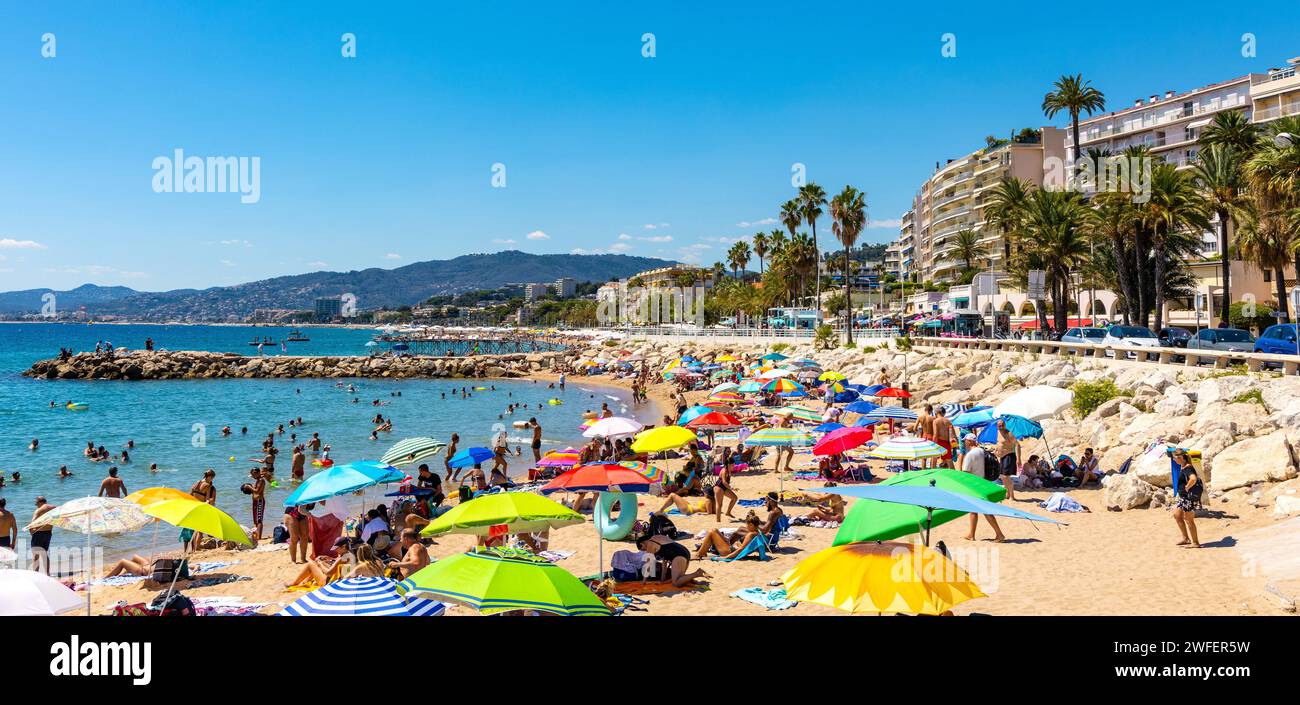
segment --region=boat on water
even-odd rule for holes
[[[285,340],[288,342],[309,342],[310,338],[305,335],[298,329],[292,329]]]
[[[258,345],[273,346],[278,345],[278,342],[268,335],[260,339],[256,337],[247,344],[250,346],[260,346]]]

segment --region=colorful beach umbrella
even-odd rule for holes
[[[689,408],[682,412],[677,421],[677,425],[684,425],[695,418],[705,414],[712,413],[715,409],[702,405],[697,405]]]
[[[293,492],[284,501],[284,506],[298,506],[322,501],[331,497],[352,493],[377,484],[392,482],[399,482],[405,479],[405,475],[387,463],[362,460],[340,465],[331,466],[309,477]]]
[[[69,501],[46,513],[30,524],[28,528],[49,526],[91,535],[114,536],[134,531],[154,520],[142,510],[141,504],[121,498],[99,497],[85,497]]]
[[[938,615],[965,601],[986,596],[965,571],[937,551],[916,544],[891,542],[887,543],[862,543],[832,547],[818,552],[801,561],[782,577],[789,600],[825,605],[850,613],[907,614]]]
[[[514,534],[544,531],[584,523],[586,518],[572,509],[545,497],[529,492],[503,492],[483,495],[457,505],[425,526],[421,533],[424,537],[450,533],[489,536],[500,530],[496,527],[505,526],[505,533]]]
[[[228,514],[212,505],[192,499],[187,500],[171,499],[151,504],[142,508],[144,513],[180,528],[187,528],[199,533],[214,537],[222,541],[230,541],[245,545],[252,544],[242,527]]]
[[[449,466],[454,469],[458,469],[470,467],[477,465],[492,459],[496,455],[493,451],[487,448],[481,447],[471,447],[460,451],[448,461]]]
[[[761,429],[751,434],[744,442],[748,446],[795,447],[805,447],[814,445],[815,439],[811,434],[799,429],[789,428],[774,428]]]
[[[823,456],[830,455],[837,455],[859,447],[871,440],[874,436],[869,429],[858,427],[846,427],[833,431],[824,436],[813,448],[813,454]]]
[[[755,379],[750,379],[746,380],[742,380],[736,391],[742,394],[749,394],[761,392],[762,383]]]
[[[812,431],[818,433],[828,433],[839,429],[846,428],[844,424],[837,422],[826,422],[813,428]]]
[[[875,409],[864,415],[862,418],[875,424],[890,419],[902,421],[915,421],[918,417],[915,411],[910,409],[898,406],[883,406]]]
[[[731,414],[716,411],[698,416],[685,424],[686,428],[696,431],[711,431],[732,430],[742,426],[741,421]]]
[[[734,382],[725,382],[714,387],[710,392],[710,396],[729,392],[733,393],[738,389],[739,385]]]
[[[709,397],[710,401],[727,403],[732,404],[740,404],[745,402],[744,396],[734,391],[725,391],[723,392],[714,392]]]
[[[538,467],[571,467],[579,464],[580,451],[572,447],[559,450],[552,451],[548,453],[537,463]]]
[[[446,604],[422,597],[407,595],[407,590],[391,579],[375,577],[352,577],[336,581],[304,595],[279,612],[277,616],[439,616],[445,613]]]
[[[467,605],[484,614],[491,614],[513,610],[533,610],[565,616],[609,616],[610,609],[585,585],[569,572],[545,559],[524,551],[495,548],[477,548],[467,553],[454,555],[437,561],[415,573],[400,584],[408,593]]]
[[[879,405],[863,400],[848,403],[843,409],[847,412],[859,414],[866,414],[878,408]]]
[[[935,511],[949,511],[967,514],[977,514],[1022,519],[1036,522],[1062,524],[1057,520],[1037,515],[1012,507],[985,500],[963,492],[955,492],[937,487],[937,479],[932,479],[931,484],[885,485],[823,488],[825,492],[843,496],[867,499],[896,504],[918,507],[926,510],[927,515],[922,527],[925,545],[929,545],[929,532],[933,525],[933,515]]]
[[[770,412],[774,415],[790,417],[802,421],[814,423],[820,423],[824,420],[821,413],[804,406],[795,405],[774,409]]]
[[[803,387],[798,383],[786,378],[776,378],[761,385],[760,390],[764,392],[774,392],[781,393],[802,391]]]
[[[385,452],[379,461],[395,467],[400,467],[414,464],[435,456],[447,445],[443,442],[427,437],[414,437],[401,440],[396,443]]]
[[[929,440],[909,435],[901,435],[889,439],[872,450],[869,455],[874,458],[910,461],[942,456],[947,452],[942,446]]]
[[[589,438],[613,438],[631,436],[643,429],[644,425],[634,419],[623,417],[609,417],[598,420],[583,432],[583,436]]]
[[[821,374],[818,378],[821,381],[841,381],[847,379],[845,375],[836,371],[828,371]]]
[[[828,382],[821,387],[823,393],[829,391],[837,395],[846,392],[844,385],[838,382]]]
[[[126,500],[142,506],[170,499],[193,500],[193,496],[178,489],[159,486],[141,489],[126,496]]]
[[[716,362],[734,362],[738,359],[729,354],[725,354],[716,358]]]
[[[911,396],[910,392],[900,388],[892,387],[883,387],[870,395],[879,398],[910,398]]]
[[[662,483],[666,476],[663,470],[656,466],[636,461],[622,461],[617,463],[619,466],[633,470],[643,475],[652,483],[658,482]]]
[[[660,452],[678,448],[699,440],[694,432],[681,426],[665,426],[646,430],[636,435],[632,447],[634,453],[649,453]],[[710,409],[708,413],[714,413]]]
[[[962,516],[962,512],[940,510],[928,515],[926,510],[919,507],[890,503],[869,499],[861,499],[851,506],[833,542],[836,545],[867,541],[883,541],[922,532],[928,518],[930,526],[938,526]],[[928,485],[933,480],[940,488],[997,503],[1005,497],[1005,490],[1001,484],[988,481],[979,476],[953,469],[939,468],[912,471],[895,475],[874,486],[915,485]]]
[[[578,466],[557,476],[539,490],[544,496],[558,491],[575,492],[601,492],[612,491],[619,492],[640,493],[649,492],[649,482],[645,475],[615,463],[599,463]]]
[[[77,610],[83,606],[83,600],[78,594],[56,579],[38,571],[11,569],[0,569],[0,616],[52,616]]]

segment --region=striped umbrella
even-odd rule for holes
[[[902,435],[890,439],[869,452],[869,457],[897,460],[916,460],[942,456],[947,452],[943,447],[929,440],[909,435]]]
[[[381,462],[396,467],[411,465],[436,455],[447,445],[443,442],[427,437],[413,437],[396,442],[381,458]]]
[[[746,445],[755,446],[772,446],[801,447],[812,446],[815,442],[814,437],[809,433],[802,430],[789,428],[768,428],[753,433],[744,441]]]
[[[716,391],[709,396],[710,401],[717,401],[731,403],[740,403],[745,401],[743,396],[737,392],[733,391]],[[733,389],[737,386],[733,384]]]
[[[733,393],[738,389],[739,385],[734,382],[725,382],[714,387],[711,391],[711,396],[721,393],[729,392]]]
[[[635,471],[643,475],[652,483],[659,482],[663,482],[666,476],[663,470],[658,467],[635,461],[624,461],[617,464],[621,466]]]
[[[796,382],[785,378],[777,378],[763,384],[760,388],[762,392],[775,392],[780,393],[802,391],[803,387]]]
[[[407,597],[405,588],[389,578],[365,577],[353,577],[337,581],[306,594],[280,611],[278,616],[440,616],[445,612],[446,604],[421,597]]]
[[[867,413],[863,419],[876,422],[890,419],[899,420],[917,420],[918,417],[915,411],[899,406],[882,406]]]
[[[812,409],[805,407],[796,405],[776,409],[771,412],[774,415],[787,416],[797,420],[815,423],[821,423],[823,419],[820,413]]]
[[[956,415],[966,411],[969,409],[969,405],[961,403],[948,403],[941,406],[944,412],[944,415],[950,419],[953,419]]]
[[[572,447],[560,450],[552,451],[546,454],[537,464],[540,467],[572,467],[579,463],[580,450]]]

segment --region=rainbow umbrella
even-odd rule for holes
[[[846,388],[838,382],[830,382],[822,386],[822,392],[829,390],[835,394],[839,394],[845,392]]]
[[[560,450],[552,451],[548,453],[537,463],[538,467],[571,467],[579,463],[580,451],[572,447]]]
[[[786,428],[768,428],[753,433],[743,442],[748,446],[773,446],[804,447],[814,445],[815,441],[812,435],[800,429]]]
[[[777,378],[763,384],[760,388],[762,392],[773,392],[782,393],[803,391],[803,387],[798,383],[786,378]]]
[[[643,493],[649,491],[649,482],[643,474],[614,463],[599,463],[578,466],[557,476],[539,491],[545,495],[558,491],[577,492],[611,492]]]
[[[730,403],[742,403],[746,400],[740,393],[733,391],[724,391],[716,392],[716,391],[709,396],[709,400]],[[733,389],[737,386],[733,384]]]
[[[965,601],[986,596],[962,569],[943,555],[927,547],[909,543],[890,542],[886,543],[858,543],[831,547],[815,553],[799,563],[782,577],[790,601],[820,604],[851,613],[871,613],[940,614]]]
[[[804,406],[795,405],[775,409],[771,412],[773,415],[786,416],[802,421],[814,423],[820,423],[824,420],[819,412]]]
[[[659,482],[663,482],[666,476],[663,470],[655,466],[636,461],[624,461],[617,464],[621,466],[635,471],[643,475],[652,483]]]

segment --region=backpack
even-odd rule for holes
[[[272,543],[277,544],[287,543],[289,538],[289,533],[286,527],[282,525],[276,525],[273,530],[273,538]]]
[[[168,599],[167,593],[160,594],[149,604],[149,609],[157,613],[161,616],[195,616],[195,607],[191,600],[179,592],[173,592]]]
[[[991,481],[997,481],[1001,473],[1001,467],[997,458],[990,452],[984,450],[983,473],[985,479]]]
[[[675,539],[677,535],[677,530],[674,523],[668,519],[666,515],[656,513],[651,516],[648,521],[648,528],[646,536],[662,535]]]
[[[160,558],[153,561],[151,577],[152,581],[162,584],[169,584],[180,578],[190,578],[187,559]]]

